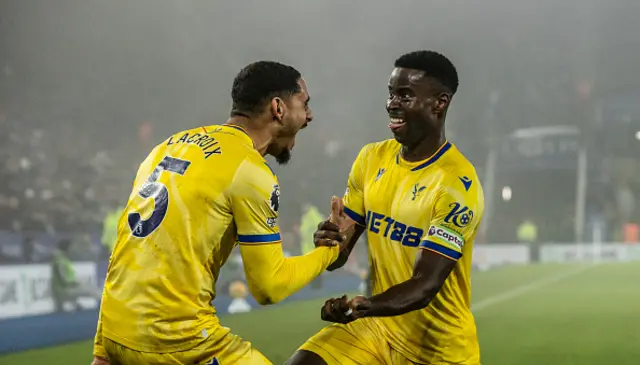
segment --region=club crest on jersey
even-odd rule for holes
[[[270,196],[270,205],[271,209],[275,212],[278,212],[279,208],[280,189],[278,184],[274,184],[273,186],[273,190]]]
[[[462,228],[468,225],[472,220],[475,214],[469,208],[460,204],[461,203],[454,202],[449,205],[450,208],[452,208],[451,210],[445,218],[444,222],[455,225],[456,226]]]
[[[414,201],[419,197],[420,193],[424,191],[426,188],[426,186],[421,186],[417,183],[413,186],[412,191],[412,199],[410,200]]]
[[[214,357],[211,361],[205,364],[206,365],[221,365],[219,361]]]
[[[379,168],[379,169],[376,176],[374,180],[374,182],[378,181],[386,171],[386,169],[384,168]]]

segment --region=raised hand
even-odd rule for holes
[[[344,207],[342,199],[334,196],[331,203],[331,214],[329,219],[320,223],[317,230],[314,234],[314,243],[316,247],[323,246],[333,246],[345,244],[346,238],[340,227],[346,223],[346,216],[344,213]]]
[[[348,224],[347,216],[344,212],[344,204],[343,199],[339,197],[333,196],[331,200],[331,214],[329,218],[330,222],[335,224],[339,227],[342,232],[344,232],[344,230]]]

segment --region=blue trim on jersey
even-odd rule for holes
[[[420,244],[420,248],[421,247],[427,248],[442,254],[455,260],[462,258],[462,253],[445,247],[432,241],[427,240],[423,240]]]
[[[270,234],[248,235],[238,235],[238,241],[244,243],[266,243],[277,242],[281,240],[281,236],[279,232],[274,234]]]
[[[276,176],[275,172],[274,171],[271,167],[266,161],[265,164],[269,169],[274,176]]]
[[[230,124],[225,124],[223,125],[232,128],[233,128],[242,132],[248,136],[248,135],[247,131],[242,128],[242,127]]]
[[[365,226],[365,217],[346,207],[344,207],[344,211],[346,215],[347,215],[353,220],[357,223],[362,226]]]
[[[447,141],[437,152],[436,154],[427,160],[427,161],[420,165],[411,169],[411,171],[415,171],[420,170],[429,166],[434,163],[445,153],[451,148],[451,143]]]

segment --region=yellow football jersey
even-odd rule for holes
[[[154,148],[139,168],[128,203],[119,222],[117,240],[111,259],[105,284],[101,313],[101,335],[134,350],[149,352],[170,352],[193,348],[220,326],[211,303],[215,296],[215,283],[220,269],[237,243],[255,245],[280,242],[280,234],[277,222],[280,192],[277,178],[259,152],[254,148],[252,139],[239,127],[226,125],[202,127],[178,133]]]
[[[471,290],[470,283],[471,262],[474,238],[483,213],[484,203],[482,188],[473,165],[448,141],[429,159],[418,162],[406,162],[400,155],[401,145],[393,139],[365,146],[352,166],[345,198],[345,211],[353,219],[366,228],[371,268],[372,290],[374,295],[411,278],[414,265],[419,249],[431,250],[458,262],[438,294],[427,308],[399,316],[375,318],[390,345],[412,361],[420,363],[473,363],[479,356],[475,324],[470,309]]]

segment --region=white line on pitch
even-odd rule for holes
[[[526,285],[519,286],[515,288],[494,296],[489,297],[471,305],[472,312],[477,312],[497,304],[520,296],[529,292],[537,290],[581,273],[591,268],[596,265],[589,265],[587,266],[583,266],[554,275],[549,276]]]

